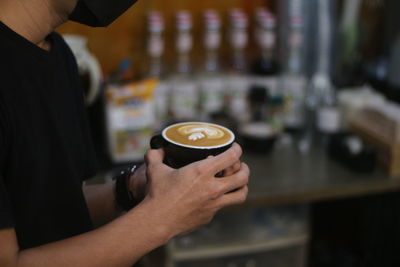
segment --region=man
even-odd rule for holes
[[[210,221],[215,213],[224,206],[243,202],[246,198],[249,170],[246,164],[240,162],[241,150],[237,144],[223,154],[197,162],[180,169],[173,169],[163,164],[163,150],[151,150],[145,155],[146,166],[127,176],[121,176],[120,190],[114,193],[115,183],[82,188],[82,181],[95,174],[93,150],[90,143],[76,64],[70,51],[61,37],[52,31],[70,18],[81,23],[94,26],[108,25],[135,2],[131,0],[0,0],[0,72],[2,82],[0,86],[0,266],[14,267],[30,266],[129,266],[151,250],[165,243],[172,237],[192,230]],[[121,207],[129,209],[133,204],[137,206],[96,230],[93,226],[112,219],[121,213]],[[122,197],[124,189],[132,193],[136,200]],[[216,179],[213,175],[225,169],[225,177]],[[143,201],[136,201],[147,191]]]

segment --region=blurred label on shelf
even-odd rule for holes
[[[153,133],[153,127],[155,122],[153,97],[154,89],[159,84],[157,80],[152,79],[136,83],[131,83],[120,85],[108,85],[106,93],[106,115],[108,129],[109,149],[113,161],[117,163],[129,161],[138,161],[142,160],[144,154],[148,147],[149,141]]]
[[[317,126],[320,132],[325,133],[335,133],[339,131],[340,127],[340,115],[338,109],[335,107],[322,107],[318,109],[317,118]]]
[[[148,54],[154,57],[158,57],[162,55],[164,51],[164,42],[160,34],[154,34],[149,36],[148,45],[147,50]]]
[[[304,126],[304,105],[305,89],[307,84],[304,76],[298,75],[294,75],[292,76],[286,76],[281,80],[282,89],[284,93],[285,103],[285,108],[284,123],[286,127],[290,128],[299,129]]]
[[[224,91],[225,89],[223,79],[220,77],[210,77],[199,80],[201,95],[201,99],[202,117],[208,119],[211,114],[217,112],[221,111],[223,109],[224,101]]]
[[[272,48],[275,46],[276,42],[276,37],[274,33],[269,31],[262,30],[258,30],[257,32],[256,30],[256,34],[259,45],[263,48]]]
[[[249,119],[249,112],[247,104],[247,95],[249,87],[249,80],[247,76],[243,75],[227,75],[227,92],[229,99],[229,112],[231,116],[241,122]]]
[[[240,49],[246,47],[248,39],[247,33],[245,31],[241,30],[237,30],[231,33],[231,42],[235,48]]]
[[[184,33],[180,33],[177,38],[176,43],[177,50],[181,52],[187,52],[191,50],[193,45],[192,37],[189,33],[183,32]]]
[[[166,125],[164,125],[168,120],[168,105],[169,101],[170,85],[165,81],[160,81],[158,85],[155,87],[154,94],[154,106],[155,122],[154,129],[157,130],[161,130]]]
[[[178,79],[176,80],[172,80],[171,83],[172,92],[171,107],[170,107],[173,114],[174,120],[189,120],[194,119],[199,117],[197,105],[198,105],[198,96],[197,87],[195,82],[190,80]]]
[[[204,44],[207,49],[216,49],[220,46],[221,40],[221,34],[217,31],[210,31],[206,33],[204,39]]]

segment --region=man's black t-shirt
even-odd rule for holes
[[[0,22],[0,196],[0,229],[15,227],[20,248],[24,249],[66,238],[91,230],[92,225],[82,190],[83,180],[95,174],[95,159],[87,124],[82,92],[75,60],[67,45],[59,35],[53,33],[47,37],[52,46],[50,51],[45,51],[22,37]]]

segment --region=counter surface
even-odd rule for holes
[[[323,150],[315,150],[305,155],[292,148],[286,147],[282,147],[274,150],[271,154],[262,156],[260,155],[244,154],[243,161],[249,165],[251,170],[251,176],[249,184],[249,194],[247,202],[242,205],[272,205],[305,202],[310,202],[322,200],[342,198],[398,190],[400,189],[400,179],[390,178],[381,171],[377,170],[376,172],[369,174],[361,174],[350,171],[342,165],[331,160]]]

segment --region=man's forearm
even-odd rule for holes
[[[83,189],[92,220],[96,226],[102,225],[109,222],[115,218],[120,215],[122,210],[117,207],[115,200],[115,192],[114,190],[115,186],[115,182],[114,181],[103,184],[91,185],[87,185],[83,187]]]
[[[18,263],[15,267],[28,267],[56,266],[60,267],[67,266],[85,266],[89,267],[116,266],[130,266],[144,255],[159,246],[165,243],[171,237],[162,223],[163,220],[156,213],[158,207],[154,203],[148,202],[144,202],[131,211],[108,224],[93,231],[67,239],[38,247],[21,251],[18,256]]]
[[[102,225],[105,223],[109,222],[121,214],[122,210],[117,206],[115,199],[115,181],[109,183],[94,185],[88,185],[83,187],[83,189],[92,220],[96,226]],[[129,180],[128,190],[130,190],[134,195],[136,199],[143,199],[145,195],[147,179],[146,174],[146,166],[147,165],[143,164],[139,167],[138,167]]]

